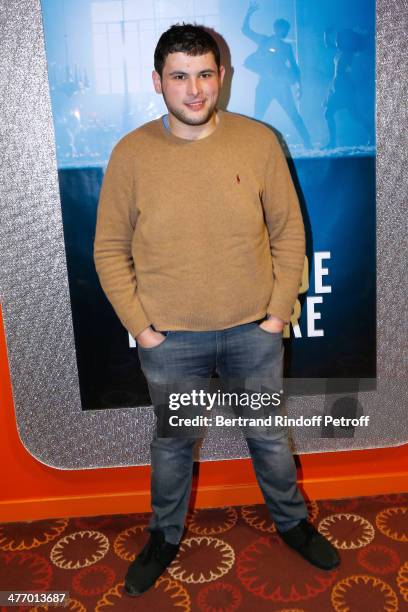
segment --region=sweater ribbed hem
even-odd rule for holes
[[[202,326],[194,324],[193,318],[176,319],[177,317],[166,318],[164,317],[156,320],[152,323],[156,331],[219,331],[225,329],[229,329],[241,325],[262,319],[266,317],[266,309],[263,309],[235,320],[227,324],[221,324],[214,319],[213,321],[208,320],[208,324]]]

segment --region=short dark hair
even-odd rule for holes
[[[161,35],[156,47],[154,54],[154,66],[156,71],[162,76],[163,67],[167,56],[172,53],[182,52],[192,56],[203,55],[212,51],[218,68],[220,68],[220,51],[217,43],[213,37],[202,27],[194,24],[184,24],[179,24],[173,25]]]

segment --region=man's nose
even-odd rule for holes
[[[192,77],[188,79],[188,94],[193,96],[197,96],[199,92],[200,88],[199,80],[194,77]]]

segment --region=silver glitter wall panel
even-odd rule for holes
[[[53,129],[49,95],[40,4],[38,0],[0,0],[0,33],[2,44],[0,63],[1,102],[1,212],[0,245],[1,252],[0,295],[3,310],[18,429],[24,445],[40,462],[63,469],[146,464],[149,460],[149,444],[153,429],[153,411],[144,408],[86,411],[81,410],[62,225]],[[406,43],[408,4],[406,0],[391,2],[381,0],[377,5],[377,184],[378,379],[376,391],[355,393],[354,401],[361,413],[370,416],[370,428],[355,428],[352,437],[336,437],[339,433],[293,429],[293,444],[296,452],[332,451],[398,445],[408,440],[405,410],[408,402],[405,322],[403,316],[406,310],[406,286],[405,279],[407,244],[406,212],[408,179],[405,170],[407,151],[407,59],[404,50]],[[212,460],[247,457],[247,449],[244,440],[220,436],[214,429],[201,447],[201,460]],[[336,400],[343,401],[344,393],[328,397],[322,395],[291,398],[288,403],[289,416],[327,414]]]

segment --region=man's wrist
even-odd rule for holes
[[[278,333],[282,332],[285,326],[285,321],[280,318],[273,315],[267,314],[265,321],[261,322],[261,327],[265,330],[274,333]]]
[[[146,332],[150,331],[154,331],[153,330],[150,324],[149,326],[140,331],[135,338],[136,342],[141,336],[146,335]]]
[[[286,323],[286,321],[285,321],[279,317],[276,316],[271,314],[267,314],[266,316],[266,320],[271,321],[271,320],[274,321],[279,322],[283,325],[287,324]]]

